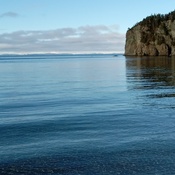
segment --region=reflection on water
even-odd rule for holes
[[[163,106],[170,107],[171,102],[170,103],[170,99],[174,101],[175,94],[174,90],[175,82],[175,57],[126,57],[126,71],[128,90],[132,91],[132,90],[137,92],[138,96],[142,97],[143,103],[144,103],[158,107]],[[159,101],[157,100],[161,98],[166,98],[166,100]],[[172,107],[174,108],[174,106],[171,106]]]
[[[149,83],[152,82],[154,86],[152,88],[156,87],[160,85],[169,86],[174,86],[175,84],[175,57],[152,57],[146,58],[148,57],[138,58],[129,58],[127,57],[126,65],[128,69],[126,70],[130,71],[134,70],[133,73],[132,77],[135,77],[142,80],[148,81]],[[131,77],[128,77],[129,80]]]

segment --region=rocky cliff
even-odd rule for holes
[[[130,29],[128,29],[126,36],[125,55],[129,55],[148,56],[166,56],[175,55],[175,11],[165,15],[159,15],[161,14],[156,15],[152,15],[146,18],[142,21],[138,23]]]

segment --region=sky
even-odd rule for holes
[[[124,53],[125,37],[127,29],[132,27],[132,26],[146,17],[153,14],[159,14],[157,13],[165,14],[175,10],[175,0],[94,0],[0,0],[0,54],[19,54],[42,53]]]

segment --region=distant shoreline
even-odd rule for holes
[[[58,56],[56,55],[61,56],[59,55],[63,56],[67,56],[80,55],[80,56],[83,55],[114,55],[114,56],[118,55],[122,55],[125,53],[33,53],[29,54],[0,54],[0,56],[8,56],[6,57],[11,56],[43,56],[41,55],[45,56],[49,55],[47,56]]]

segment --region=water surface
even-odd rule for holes
[[[175,99],[175,58],[165,57],[153,58],[155,57],[145,57],[141,58],[107,55],[33,55],[29,56],[0,56],[0,137],[0,174],[4,175],[13,174],[25,174],[29,175],[40,174],[81,175],[156,175],[172,175],[175,170]]]

